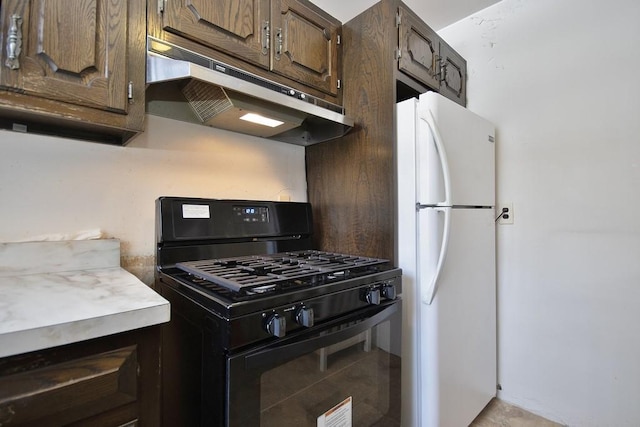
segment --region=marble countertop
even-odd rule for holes
[[[81,341],[167,322],[170,317],[169,303],[157,293],[130,273],[120,267],[120,242],[114,239],[78,241],[0,243],[0,357],[8,356]]]

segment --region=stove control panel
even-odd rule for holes
[[[240,222],[251,223],[264,223],[269,222],[269,211],[267,207],[261,206],[233,206],[233,211],[235,215],[236,220]]]
[[[281,338],[288,338],[294,334],[322,327],[340,317],[352,314],[357,317],[356,312],[369,308],[382,307],[400,298],[402,286],[400,275],[390,278],[350,287],[334,292],[320,292],[316,295],[305,299],[299,298],[295,301],[280,305],[269,302],[269,308],[240,316],[231,319],[231,330],[230,335],[237,338],[229,343],[229,348],[237,348],[252,343]],[[291,296],[283,295],[283,301]]]

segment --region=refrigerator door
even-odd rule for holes
[[[420,298],[423,303],[427,304],[431,304],[438,289],[440,278],[445,266],[451,232],[451,224],[453,209],[450,207],[434,207],[432,208],[425,208],[418,213],[418,243],[417,247],[418,255],[418,282],[420,285]]]
[[[474,113],[434,92],[428,92],[420,96],[418,110],[419,119],[417,152],[418,164],[418,202],[424,205],[437,204],[455,206],[495,206],[495,186],[494,182],[495,160],[495,130],[492,124]]]
[[[494,209],[450,209],[450,230],[446,260],[439,275],[436,294],[431,305],[423,304],[430,291],[428,285],[436,271],[438,263],[438,252],[444,232],[444,212],[436,208],[420,210],[418,214],[418,264],[415,293],[417,297],[412,307],[415,311],[418,331],[416,345],[419,356],[418,370],[419,384],[418,407],[420,411],[421,427],[467,426],[496,394],[496,302]]]

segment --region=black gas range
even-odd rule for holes
[[[164,197],[157,200],[157,288],[172,304],[172,320],[163,333],[163,416],[166,425],[262,426],[267,425],[317,425],[318,419],[331,409],[328,402],[309,413],[297,399],[297,393],[305,387],[302,377],[284,396],[275,384],[264,384],[268,377],[278,371],[290,376],[300,368],[286,367],[291,363],[301,364],[318,354],[320,373],[327,370],[329,357],[352,357],[360,364],[367,357],[393,358],[390,349],[372,351],[372,332],[398,312],[400,306],[401,272],[385,260],[362,256],[324,252],[313,249],[311,207],[306,203],[204,199]],[[290,412],[296,407],[308,419],[304,421],[277,415],[278,404]],[[353,391],[345,391],[338,395],[353,399],[356,406],[369,398]],[[383,409],[398,402],[387,399],[379,408],[381,419],[390,415]],[[269,404],[271,394],[280,396],[276,404]],[[351,409],[357,421],[360,410]],[[379,340],[393,341],[390,336]]]

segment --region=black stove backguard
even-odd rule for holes
[[[173,267],[177,262],[302,250],[312,249],[312,217],[310,204],[297,202],[252,201],[242,200],[223,200],[169,197],[162,197],[156,201],[156,231],[157,247],[156,260],[158,268]]]

